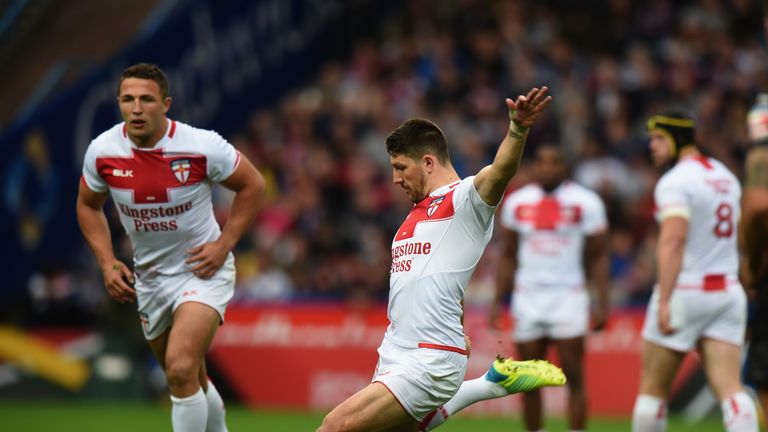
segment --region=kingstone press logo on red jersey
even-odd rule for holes
[[[430,242],[409,242],[392,248],[392,261],[390,274],[401,272],[406,272],[410,271],[412,267],[413,255],[426,255],[430,254],[432,250],[432,246]],[[407,259],[402,259],[406,256],[411,256]]]
[[[134,225],[135,232],[149,232],[176,231],[178,227],[176,220],[153,221],[153,219],[179,216],[192,208],[192,202],[190,201],[183,204],[165,207],[161,206],[148,208],[134,208],[122,203],[118,205],[120,212],[124,215],[133,219]]]

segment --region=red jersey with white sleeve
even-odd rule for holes
[[[490,206],[483,201],[473,183],[474,175],[435,190],[426,198],[415,205],[395,235],[392,245],[392,258],[388,312],[389,323],[384,340],[404,348],[433,348],[461,352],[465,350],[464,331],[461,321],[463,310],[461,303],[468,283],[492,235],[495,206]]]
[[[211,194],[212,183],[226,180],[235,170],[241,158],[233,146],[215,132],[196,128],[169,119],[166,134],[152,149],[139,148],[128,137],[124,123],[117,124],[92,141],[85,154],[82,180],[92,191],[101,193],[110,192],[123,226],[133,245],[135,271],[143,277],[167,276],[188,272],[192,266],[186,263],[188,249],[217,239],[221,232],[213,213]]]
[[[688,230],[682,267],[677,281],[678,286],[694,288],[702,287],[703,282],[712,280],[712,275],[718,276],[720,280],[733,281],[737,280],[738,271],[737,226],[741,189],[738,179],[719,161],[705,156],[682,159],[658,180],[654,193],[656,218],[660,221],[670,216],[679,216],[688,219]]]
[[[604,204],[596,193],[574,182],[565,181],[550,193],[546,193],[539,184],[530,184],[507,196],[501,211],[501,224],[505,228],[519,233],[518,264],[515,279],[516,290],[522,291],[528,289],[584,290],[585,281],[584,269],[582,261],[585,237],[605,231],[608,227]]]

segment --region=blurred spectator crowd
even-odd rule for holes
[[[387,299],[391,238],[412,205],[405,194],[393,185],[383,138],[408,117],[426,117],[438,123],[448,137],[453,163],[461,176],[471,175],[490,162],[509,122],[503,101],[536,86],[549,85],[554,101],[545,117],[533,128],[526,151],[528,157],[543,143],[558,143],[567,154],[574,179],[600,193],[607,206],[611,228],[613,305],[640,305],[648,298],[654,281],[655,223],[652,216],[652,188],[659,174],[648,159],[645,122],[649,115],[670,104],[690,109],[698,118],[698,143],[740,176],[746,141],[745,116],[758,91],[768,89],[768,62],[762,30],[760,2],[749,0],[709,0],[506,1],[406,1],[401,10],[382,18],[376,37],[358,41],[347,59],[327,62],[317,76],[268,109],[256,111],[230,141],[260,169],[268,181],[268,199],[250,233],[243,238],[236,251],[238,274],[236,302],[341,300],[356,303]],[[492,241],[467,291],[468,303],[483,303],[491,298],[498,245]],[[215,195],[217,218],[225,220],[232,195],[220,188]],[[111,227],[128,263],[131,251],[115,216]],[[525,163],[509,190],[529,182],[531,169]]]

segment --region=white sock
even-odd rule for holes
[[[483,400],[492,399],[508,395],[506,389],[502,386],[488,380],[483,376],[472,380],[464,381],[455,395],[446,404],[429,414],[422,422],[420,426],[420,431],[429,431],[434,429],[446,421],[451,416],[470,405]]]
[[[172,424],[174,432],[204,432],[207,420],[207,402],[205,393],[200,387],[196,393],[188,397],[180,398],[171,395],[172,407]]]
[[[665,432],[667,424],[667,408],[664,400],[653,396],[641,394],[637,397],[634,407],[632,419],[632,432]]]
[[[742,391],[731,395],[731,396],[721,401],[721,406],[723,414],[723,422],[727,432],[758,432],[758,422],[756,408],[754,402],[749,395]]]
[[[206,432],[228,432],[225,421],[225,409],[223,400],[210,379],[208,381],[208,388],[206,392],[207,410],[208,408],[207,415]]]

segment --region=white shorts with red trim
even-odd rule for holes
[[[692,350],[701,338],[710,338],[739,346],[743,345],[746,327],[747,309],[747,301],[745,293],[740,283],[734,280],[729,282],[723,288],[714,290],[705,290],[701,287],[691,286],[679,286],[674,289],[670,301],[670,324],[676,331],[670,335],[661,334],[658,324],[658,311],[659,299],[658,286],[654,291],[649,302],[642,333],[645,340],[676,351],[685,352]]]
[[[217,273],[209,279],[199,279],[191,273],[169,276],[154,276],[145,274],[137,275],[135,287],[137,296],[139,318],[144,335],[147,340],[154,340],[170,327],[173,321],[173,314],[180,305],[186,302],[196,302],[206,304],[217,311],[223,324],[227,304],[234,294],[235,276],[234,258],[231,254]]]
[[[417,421],[422,421],[428,414],[444,404],[454,396],[463,382],[466,371],[467,357],[454,348],[447,350],[432,344],[420,344],[431,348],[405,348],[394,345],[385,339],[378,349],[379,359],[372,381],[384,384],[406,412]]]
[[[557,339],[567,339],[584,336],[587,332],[589,319],[589,294],[582,288],[577,290],[556,290],[552,289],[540,290],[529,289],[523,290],[516,290],[511,305],[514,324],[513,338],[517,342],[528,342],[544,338]]]

